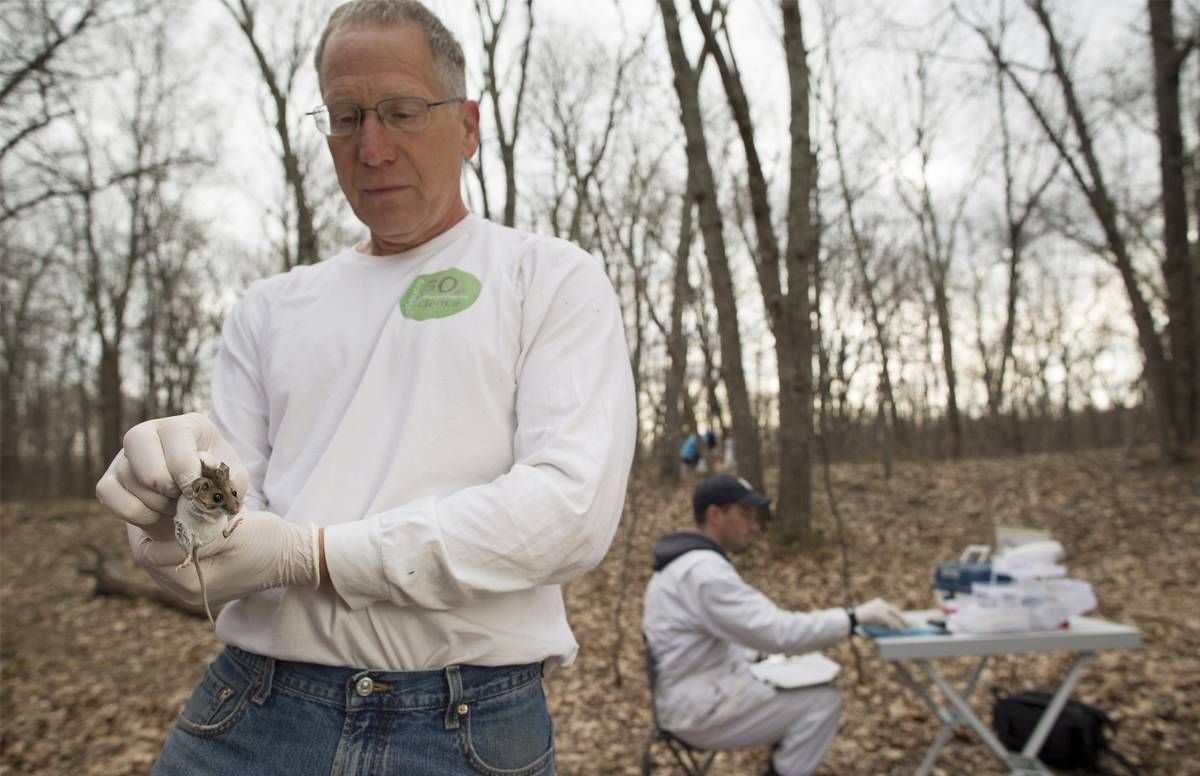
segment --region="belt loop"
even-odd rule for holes
[[[274,658],[270,657],[266,657],[261,668],[260,672],[255,678],[256,691],[251,700],[257,705],[263,705],[270,695],[276,662]]]
[[[445,713],[445,730],[456,730],[459,726],[459,714],[458,707],[463,696],[461,678],[458,665],[450,665],[445,669],[445,673],[448,687],[449,695]]]

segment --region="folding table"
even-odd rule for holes
[[[895,667],[903,679],[924,701],[943,723],[917,772],[918,776],[928,776],[942,749],[952,736],[955,726],[965,724],[1009,767],[1011,776],[1025,776],[1051,774],[1036,757],[1080,676],[1085,662],[1097,651],[1139,648],[1142,642],[1140,631],[1132,627],[1089,617],[1071,618],[1068,628],[1050,631],[988,634],[965,634],[892,636],[873,639],[881,657]],[[1077,653],[1075,658],[1021,753],[1009,752],[992,731],[972,710],[969,700],[990,656],[1058,651]],[[958,658],[975,656],[978,660],[961,694],[941,675],[930,661],[937,658]],[[927,688],[917,682],[904,661],[912,661],[942,693],[950,708],[938,703]],[[942,617],[938,610],[904,612],[904,617],[911,627],[927,626],[929,619]]]

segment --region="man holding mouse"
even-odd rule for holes
[[[660,726],[693,746],[710,750],[773,746],[768,775],[797,776],[814,772],[836,736],[841,708],[840,698],[832,685],[782,690],[766,684],[751,673],[750,664],[765,653],[799,654],[823,649],[851,636],[858,623],[904,628],[904,619],[891,605],[879,598],[852,609],[836,608],[807,613],[784,611],[741,579],[728,557],[746,551],[759,531],[758,514],[770,501],[744,480],[728,474],[714,474],[699,483],[693,491],[693,510],[699,531],[676,532],[660,539],[653,549],[654,572],[645,594],[643,628],[651,658],[656,666],[656,711]]]
[[[211,420],[196,414],[144,422],[127,432],[124,448],[96,487],[99,499],[126,522],[136,564],[185,600],[199,601],[195,575],[174,570],[184,556],[169,531],[179,486],[197,477],[201,462],[226,463],[245,504],[239,529],[199,550],[211,602],[226,605],[217,621],[217,636],[227,645],[195,690],[166,740],[154,774],[549,774],[554,772],[553,736],[541,683],[543,668],[571,664],[578,650],[565,616],[560,584],[587,571],[603,559],[619,520],[635,437],[633,387],[619,306],[600,263],[573,245],[493,225],[466,211],[459,174],[479,143],[479,104],[466,98],[463,51],[439,19],[414,0],[354,0],[333,11],[314,57],[323,101],[311,114],[327,141],[341,189],[370,236],[325,261],[253,283],[227,319],[213,373]]]

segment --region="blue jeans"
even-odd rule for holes
[[[152,772],[156,776],[308,776],[461,775],[550,776],[554,773],[553,729],[542,689],[540,664],[498,667],[454,666],[434,671],[387,673],[275,660],[228,646],[209,667],[172,728]]]

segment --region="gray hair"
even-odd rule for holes
[[[432,52],[434,69],[441,86],[446,92],[445,97],[466,97],[465,60],[462,48],[454,36],[428,8],[416,0],[350,0],[333,11],[319,40],[314,57],[314,64],[320,80],[321,59],[328,39],[332,33],[346,28],[377,27],[410,25],[418,27],[424,32]]]

